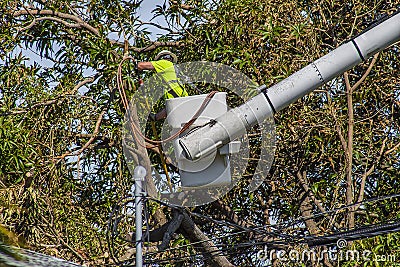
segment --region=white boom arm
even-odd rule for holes
[[[293,102],[336,77],[378,52],[386,48],[400,39],[400,13],[397,14],[384,21],[322,57],[273,86],[254,97],[242,105],[229,111],[215,119],[215,121],[193,131],[179,140],[179,142],[187,158],[194,161],[215,151],[220,147],[245,134],[248,129],[257,124],[262,122],[265,118],[286,107]]]

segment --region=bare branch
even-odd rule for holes
[[[103,117],[106,112],[105,108],[99,115],[97,119],[93,133],[92,133],[90,138],[82,148],[77,151],[73,151],[64,153],[63,155],[57,157],[55,158],[62,159],[63,159],[68,156],[75,156],[79,155],[85,150],[89,147],[89,145],[95,141],[99,132],[99,131]]]
[[[85,261],[85,259],[65,241],[57,230],[53,225],[52,223],[51,225],[45,216],[41,215],[41,219],[48,225],[51,232],[53,232],[53,234],[48,233],[45,231],[43,231],[44,235],[48,237],[53,240],[58,240],[61,244],[62,245],[71,251],[76,257],[80,259],[81,263]]]
[[[217,201],[212,202],[212,206],[214,207],[223,213],[224,217],[228,218],[230,221],[236,224],[246,228],[254,227],[254,224],[250,221],[248,220],[244,221],[240,219],[237,215],[228,205],[224,204],[221,200],[217,200]]]
[[[362,179],[360,186],[359,196],[357,200],[357,203],[361,203],[362,202],[364,198],[364,191],[367,177],[374,171],[375,167],[375,165],[379,162],[382,157],[384,150],[386,146],[386,142],[388,138],[386,137],[383,142],[381,147],[380,152],[378,157],[369,169],[368,171],[363,174]],[[362,204],[358,204],[354,209],[355,210],[357,210],[361,205]]]
[[[61,23],[68,27],[79,28],[85,29],[94,34],[98,36],[100,35],[99,30],[87,23],[77,16],[69,14],[51,10],[41,10],[25,9],[27,10],[22,10],[16,11],[13,15],[14,17],[18,17],[26,15],[34,15],[47,16],[45,17],[37,18],[35,17],[33,22],[29,25],[26,27],[30,28],[35,24],[35,20],[53,20]],[[70,20],[71,20],[77,23],[74,24],[70,23],[66,21],[63,21],[63,19]],[[53,16],[51,17],[46,17],[48,16]]]
[[[376,62],[379,54],[375,54],[368,68],[361,78],[352,86],[350,84],[348,72],[344,72],[344,77],[345,81],[348,113],[348,131],[346,153],[346,174],[347,178],[346,197],[346,204],[349,205],[353,203],[355,195],[352,174],[353,148],[354,124],[354,116],[353,97],[352,95],[354,90],[359,87],[369,74]],[[368,172],[364,173],[360,187],[360,191],[358,199],[358,202],[363,199],[366,179],[374,169],[376,165],[372,165]],[[355,215],[354,211],[360,206],[357,206],[349,210],[348,219],[348,227],[353,228],[354,226]],[[385,145],[385,141],[382,147],[379,158],[381,157]]]
[[[97,120],[96,123],[95,128],[90,139],[89,140],[76,154],[77,155],[81,154],[95,139],[96,141],[97,134],[99,133],[99,129],[104,115],[106,112],[106,110],[103,110],[99,115]]]
[[[305,170],[302,174],[299,170],[296,174],[297,178],[299,179],[300,183],[304,190],[308,195],[321,212],[325,214],[326,213],[326,209],[322,206],[321,202],[319,201],[311,190],[307,182],[306,181],[306,174]],[[334,223],[336,227],[340,228],[340,226],[337,222]]]
[[[90,83],[94,81],[97,77],[95,76],[96,77],[91,77],[87,78],[80,82],[72,89],[71,94],[77,93],[76,92],[77,90],[88,83]]]
[[[311,218],[306,220],[305,219],[305,223],[309,232],[312,234],[317,234],[320,230],[317,225],[314,219],[310,219],[313,217],[312,214],[312,206],[309,198],[306,194],[308,193],[304,192],[300,195],[301,202],[300,205],[300,211],[302,216],[306,218]]]
[[[178,42],[154,42],[145,47],[141,48],[130,46],[130,50],[131,50],[138,53],[147,52],[152,51],[159,47],[183,47],[184,45],[184,43],[180,42],[176,41]]]
[[[179,1],[173,0],[168,1],[170,2],[170,5],[175,5],[182,9],[187,10],[191,10],[195,8],[191,6],[186,4],[181,3],[177,2]]]
[[[147,152],[146,146],[138,145],[136,152],[136,156],[139,164],[146,168],[147,172],[145,180],[146,184],[146,190],[149,196],[156,196],[158,193],[157,189],[156,189],[152,175],[151,162]],[[159,209],[156,209],[155,213],[153,214],[156,224],[165,224],[167,221],[165,214]],[[138,120],[136,105],[131,105],[130,109],[130,113],[131,117],[130,120],[137,125],[139,124],[139,118]],[[139,136],[138,144],[145,144],[144,139]]]
[[[142,25],[150,25],[155,27],[159,29],[167,31],[172,34],[178,34],[178,32],[174,31],[171,29],[167,27],[165,27],[159,24],[151,22],[146,22],[139,19],[136,20]]]
[[[160,151],[159,147],[155,147],[155,146],[147,142],[146,141],[146,146],[151,150],[157,153],[165,158],[165,163],[169,165],[174,165],[174,164],[171,158],[165,155],[161,152]]]
[[[20,10],[13,13],[13,17],[18,17],[28,15],[33,16],[33,21],[28,25],[19,29],[19,31],[24,31],[30,29],[35,26],[38,21],[49,20],[57,22],[62,24],[68,28],[73,28],[84,29],[88,31],[97,36],[100,36],[100,31],[83,20],[79,17],[75,15],[60,12],[51,10],[44,10],[26,9],[24,10]],[[137,53],[148,52],[152,51],[160,47],[181,47],[185,45],[181,42],[157,42],[152,42],[148,45],[144,47],[129,46],[129,50]],[[110,42],[111,44],[115,44],[124,49],[124,43],[113,40],[106,37]],[[75,22],[76,23],[72,23],[67,20]]]
[[[205,255],[210,255],[212,258],[213,266],[228,267],[233,267],[234,265],[229,262],[225,256],[221,255],[220,251],[210,239],[203,233],[186,212],[183,212],[184,218],[181,224],[182,229],[184,230],[186,234],[185,236],[192,242],[196,242],[203,241],[199,245],[201,246],[202,250]]]
[[[353,150],[354,128],[354,118],[353,95],[353,87],[351,87],[349,79],[348,72],[345,72],[344,75],[346,90],[348,123],[347,142],[347,146],[345,150],[346,160],[346,204],[349,205],[353,203],[354,199],[354,186],[352,177],[353,155]],[[349,229],[354,227],[355,219],[355,215],[353,209],[349,209],[347,220],[348,225]]]
[[[364,81],[371,71],[377,60],[379,55],[379,53],[378,53],[376,54],[375,54],[368,68],[361,78],[352,86],[352,91],[359,87],[363,81]]]
[[[38,21],[49,20],[53,21],[58,22],[66,26],[66,27],[73,28],[81,28],[81,26],[77,24],[69,23],[59,18],[55,17],[42,17],[38,18],[34,18],[34,20],[27,26],[20,29],[18,30],[23,31],[24,31],[29,29],[36,25],[36,24]]]
[[[400,142],[395,145],[395,146],[384,153],[386,155],[391,153],[400,147]]]
[[[64,94],[57,97],[54,99],[49,100],[42,102],[36,103],[31,106],[26,108],[27,109],[16,109],[0,114],[0,116],[16,115],[26,113],[31,111],[39,107],[52,105],[57,103],[59,100],[63,101],[62,98],[70,97],[77,98],[83,98],[88,99],[94,103],[95,104],[97,104],[97,102],[93,99],[89,97],[80,95],[76,95]]]
[[[168,245],[172,238],[175,232],[177,231],[181,224],[183,219],[184,219],[184,215],[177,210],[172,210],[173,218],[170,222],[168,226],[166,231],[163,236],[162,243],[158,246],[159,250],[165,250],[168,246]]]

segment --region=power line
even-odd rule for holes
[[[315,246],[319,246],[335,244],[338,240],[343,239],[347,241],[351,241],[356,240],[377,236],[382,234],[386,234],[400,231],[400,220],[391,223],[379,224],[375,224],[363,227],[356,228],[350,231],[340,232],[330,235],[318,237],[314,236],[306,237],[305,240],[310,247]]]
[[[245,242],[237,244],[230,246],[224,245],[226,246],[219,249],[219,250],[215,252],[199,253],[179,257],[164,259],[158,259],[146,262],[146,263],[150,264],[167,262],[176,261],[181,261],[185,259],[195,258],[201,256],[203,261],[204,260],[210,259],[216,256],[218,256],[222,255],[226,256],[229,254],[236,254],[239,252],[237,251],[226,253],[226,252],[232,250],[246,248],[246,249],[247,250],[242,252],[242,254],[247,254],[250,252],[247,248],[268,245],[268,247],[273,248],[282,248],[282,246],[278,246],[279,244],[283,245],[287,245],[286,242],[282,242],[276,241],[273,242],[269,241],[263,241],[259,242]],[[257,250],[259,249],[255,250],[253,251],[259,251]]]
[[[339,208],[334,209],[329,211],[321,212],[314,214],[310,216],[302,216],[288,222],[287,224],[291,225],[294,225],[296,221],[297,222],[303,220],[309,220],[317,218],[327,214],[330,214],[357,206],[369,203],[379,202],[381,201],[390,199],[400,197],[400,193],[398,193],[394,194],[375,197],[351,204],[345,205]],[[286,224],[286,223],[279,223],[282,224]]]
[[[311,216],[301,216],[287,222],[250,227],[244,227],[235,223],[218,220],[209,216],[189,211],[180,206],[169,204],[147,196],[147,201],[150,200],[166,206],[170,208],[183,210],[196,217],[201,218],[213,223],[230,227],[234,229],[239,229],[239,231],[222,236],[209,238],[208,239],[155,252],[147,253],[145,257],[146,264],[155,263],[159,263],[175,261],[180,261],[194,259],[200,257],[203,261],[221,254],[226,255],[232,254],[239,255],[237,249],[247,248],[245,253],[250,253],[249,247],[264,245],[273,246],[278,244],[282,245],[299,244],[307,244],[310,246],[317,246],[325,244],[333,244],[340,238],[347,238],[351,241],[387,233],[400,231],[400,221],[387,224],[373,225],[355,228],[345,232],[333,234],[329,236],[310,236],[290,235],[282,233],[282,230],[286,229],[296,224],[328,214],[335,213],[359,205],[381,201],[400,197],[400,194],[390,194],[392,195],[380,196],[368,199],[328,211],[315,214]],[[188,248],[192,248],[197,249],[196,245],[211,241],[215,241],[220,239],[220,243],[213,246],[218,248],[218,252],[208,253],[199,253],[165,259],[150,259],[161,253],[186,253],[181,250]],[[250,231],[259,234],[256,239],[261,241],[252,241],[240,243],[230,246],[221,242],[221,240],[243,234],[248,234]],[[266,236],[278,238],[273,240],[262,241]],[[267,228],[272,228],[273,230],[266,231]],[[226,252],[233,251],[229,253]]]
[[[400,220],[394,222],[385,224],[376,224],[359,228],[354,228],[353,230],[322,237],[312,236],[307,237],[299,243],[307,244],[309,247],[314,246],[330,245],[335,244],[340,239],[344,239],[347,241],[357,240],[394,232],[400,231]],[[160,259],[148,261],[148,263],[178,262],[187,259],[192,259],[201,256],[203,261],[221,255],[227,256],[231,254],[249,254],[260,250],[248,250],[249,247],[267,246],[271,249],[281,249],[282,247],[276,244],[287,245],[287,242],[273,241],[260,241],[256,242],[247,242],[236,244],[232,246],[225,245],[216,252],[206,253],[206,255],[199,253],[183,256],[165,259]],[[246,250],[242,252],[236,250],[242,248],[246,248]],[[225,253],[230,250],[232,252]]]
[[[244,227],[235,223],[218,220],[207,215],[201,214],[186,210],[188,213],[194,216],[208,220],[208,221],[240,229],[244,232],[249,232],[268,233],[263,229],[269,228],[273,228],[277,231],[288,228],[294,225],[299,223],[303,223],[304,221],[314,219],[325,215],[334,213],[348,209],[357,206],[369,203],[377,202],[394,198],[400,197],[400,193],[388,195],[375,197],[351,204],[340,207],[335,209],[317,213],[310,216],[301,216],[287,222],[283,222],[274,224],[268,224],[260,226],[248,227]],[[182,206],[172,205],[153,198],[149,198],[149,199],[167,207],[179,209],[185,209]]]

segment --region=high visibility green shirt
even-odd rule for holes
[[[159,60],[157,61],[151,61],[151,63],[158,74],[159,72],[166,83],[167,83],[170,89],[164,91],[164,95],[165,99],[173,98],[175,97],[172,93],[171,95],[171,90],[173,90],[177,96],[182,97],[188,96],[188,94],[184,88],[182,88],[178,81],[173,63],[167,60]]]

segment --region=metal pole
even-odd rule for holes
[[[143,183],[144,179],[146,175],[146,170],[143,166],[138,166],[134,169],[135,191],[135,214],[136,236],[136,257],[135,261],[136,263],[136,267],[143,267],[142,250],[142,214],[143,206],[142,197],[144,196]]]

